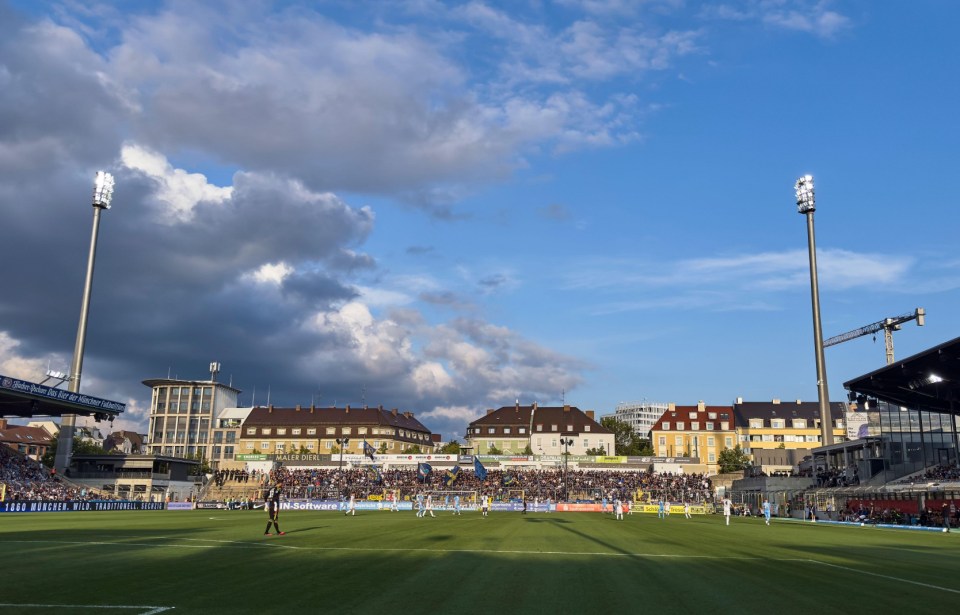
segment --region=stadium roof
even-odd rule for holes
[[[112,420],[125,410],[125,404],[80,393],[76,393],[49,386],[0,375],[0,417],[21,417],[78,415],[95,417],[99,420]]]
[[[844,383],[844,387],[855,394],[865,395],[900,406],[960,415],[960,337],[950,341]]]

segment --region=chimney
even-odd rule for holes
[[[268,406],[268,413],[271,414],[272,414],[273,409],[273,405],[272,404]]]
[[[777,398],[775,398],[771,401],[775,405],[779,405],[781,402],[781,400]]]
[[[350,406],[348,405],[346,405],[345,408],[345,413],[348,414],[350,410]]]
[[[594,419],[595,414],[593,410],[588,410],[584,412],[589,420],[593,421]]]
[[[698,411],[704,411],[705,409],[705,403],[703,400],[699,400],[698,403],[697,408],[698,406]]]
[[[742,405],[743,403],[743,398],[741,397],[737,397],[736,400],[736,404],[738,405]]]
[[[566,412],[570,412],[570,405],[566,404],[563,407],[563,412],[568,413]]]
[[[402,414],[409,419],[414,417],[413,413],[408,411],[406,411]]]
[[[392,411],[391,410],[393,416],[396,417],[398,414],[398,410],[397,408],[393,408]]]
[[[533,401],[532,408],[535,412],[536,409],[538,409],[538,403]]]
[[[310,409],[310,413],[313,414],[315,410],[315,407],[313,403],[312,402]]]
[[[675,402],[669,402],[668,405],[668,411],[675,411],[676,407],[676,406]]]
[[[487,409],[486,414],[487,415],[489,415],[496,411],[493,409]]]
[[[802,403],[800,399],[798,399],[797,398],[796,402],[799,406]]]
[[[298,404],[295,409],[296,412],[300,412],[301,410],[301,406],[302,405]]]
[[[384,408],[383,407],[381,403],[379,406],[378,404],[378,410],[382,412]]]
[[[515,406],[515,410],[518,411],[519,411],[519,399],[516,399]]]
[[[0,419],[0,429],[6,429],[7,427],[7,420],[5,419]]]

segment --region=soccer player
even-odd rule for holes
[[[264,534],[268,536],[271,535],[270,529],[272,523],[277,535],[286,535],[279,529],[278,519],[280,504],[280,500],[283,486],[283,482],[279,482],[269,489],[266,497],[265,508],[267,511],[268,519]]]
[[[417,507],[417,511],[416,516],[419,517],[423,517],[425,514],[424,501],[424,497],[422,492],[418,492],[416,496]]]
[[[487,517],[489,508],[489,495],[483,494],[481,502],[481,511],[483,517]]]
[[[602,498],[602,513],[606,513],[606,509],[608,501],[606,494],[604,494]]]
[[[663,519],[665,516],[665,503],[663,499],[660,499],[658,505],[658,518]]]
[[[394,512],[398,512],[398,504],[400,497],[400,493],[399,489],[394,489],[392,493],[392,497],[390,510]]]
[[[623,504],[618,497],[614,502],[614,506],[615,518],[618,520],[623,520]]]
[[[730,522],[732,503],[728,497],[723,500],[723,513],[725,517],[726,523],[729,527]]]
[[[356,509],[355,506],[355,496],[351,491],[348,504],[344,512],[345,516],[349,514],[350,515],[355,516]]]
[[[684,512],[685,518],[689,519],[692,518],[690,510],[690,505],[689,501],[685,501],[684,504]]]
[[[633,513],[633,505],[632,500],[629,499],[625,501],[626,514],[628,515],[632,515]]]
[[[771,518],[771,507],[769,501],[766,499],[764,499],[762,506],[763,513],[765,518],[765,522],[769,527]]]
[[[430,516],[435,518],[435,515],[433,511],[433,498],[432,494],[428,494],[426,500],[426,504],[425,513],[420,516],[425,516],[427,512],[431,515]]]
[[[454,510],[453,514],[456,515],[461,515],[460,497],[458,493],[454,497]]]

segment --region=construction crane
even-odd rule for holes
[[[924,308],[917,308],[914,312],[888,318],[854,330],[832,337],[823,342],[825,348],[863,336],[877,333],[882,330],[885,338],[886,362],[890,366],[894,361],[894,350],[892,332],[901,329],[901,325],[912,320],[916,320],[918,326],[924,326],[925,312]]]

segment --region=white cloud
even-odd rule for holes
[[[208,183],[205,175],[174,168],[163,155],[136,144],[128,143],[121,150],[121,161],[127,168],[141,172],[155,181],[157,185],[155,198],[169,208],[168,212],[180,221],[187,221],[192,218],[193,210],[199,202],[221,203],[230,198],[232,194],[232,187],[218,187]]]
[[[15,339],[6,331],[0,330],[0,374],[33,382],[40,382],[45,376],[48,366],[52,369],[67,372],[68,361],[57,355],[53,354],[41,358],[24,356],[19,349],[21,345],[20,341]]]
[[[271,284],[277,286],[282,285],[283,281],[294,272],[294,268],[283,262],[271,264],[265,264],[254,271],[243,275],[242,278],[247,279],[259,284]]]

